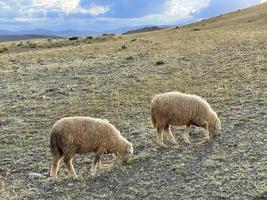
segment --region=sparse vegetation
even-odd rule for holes
[[[36,48],[37,46],[37,44],[35,43],[30,43],[28,44],[30,48]]]
[[[129,56],[125,59],[130,60],[134,60],[134,57],[133,56]]]
[[[259,188],[258,188],[253,192],[252,192],[251,196],[255,199],[267,199],[267,185],[264,186]]]
[[[9,50],[0,55],[0,199],[156,199],[266,199],[267,156],[266,113],[266,87],[267,29],[266,4],[262,6],[205,21],[205,26],[194,24],[174,29],[169,29],[153,32],[135,34],[136,42],[131,42],[133,35],[127,35],[120,37],[106,37],[104,41],[96,38],[89,44],[84,40],[74,41],[54,39],[50,42],[44,39],[30,41],[37,44],[38,48],[32,50],[27,42],[14,42],[0,43],[0,49],[4,47]],[[79,179],[66,178],[66,169],[62,165],[58,180],[52,180],[48,177],[51,161],[49,146],[49,132],[54,122],[63,117],[78,115],[105,118],[115,125],[134,146],[134,159],[126,166],[111,165],[113,157],[105,154],[101,159],[104,166],[96,177],[90,176],[90,166],[93,159],[93,154],[77,156],[73,162]],[[217,112],[222,122],[222,135],[212,140],[208,143],[204,143],[198,129],[191,128],[191,145],[186,145],[181,138],[184,130],[177,129],[171,130],[179,142],[179,148],[162,149],[155,145],[155,132],[150,121],[149,107],[152,97],[156,94],[173,90],[200,95],[206,99]],[[165,65],[154,65],[159,60],[165,61]],[[201,27],[201,31],[191,31],[196,27]],[[124,44],[128,49],[120,50]],[[126,60],[130,56],[134,56],[133,60]],[[37,175],[33,177],[31,173],[37,173],[42,176]]]
[[[78,40],[79,38],[75,36],[73,37],[71,37],[68,39],[72,41],[73,40]]]
[[[165,62],[161,60],[159,61],[158,61],[154,64],[157,65],[164,65],[165,63]]]
[[[127,46],[126,45],[122,45],[121,48],[122,49],[127,49]]]
[[[4,47],[0,48],[0,53],[4,53],[4,52],[8,51],[8,48]]]

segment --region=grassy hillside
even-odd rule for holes
[[[265,4],[180,28],[124,36],[77,40],[73,41],[52,39],[34,40],[29,41],[0,43],[0,199],[254,199],[267,198],[267,175],[266,94],[267,50],[267,4]],[[94,155],[76,155],[74,162],[74,166],[79,176],[76,180],[67,177],[65,166],[61,165],[59,179],[53,181],[48,177],[51,161],[48,139],[50,129],[55,121],[63,116],[81,115],[105,118],[115,125],[135,146],[135,158],[126,166],[113,165],[111,156],[103,156],[104,167],[97,176],[91,177],[89,170]],[[184,144],[182,138],[183,129],[173,128],[174,135],[179,139],[179,147],[159,148],[155,143],[155,134],[150,121],[149,110],[150,101],[154,94],[173,90],[200,95],[206,99],[217,112],[222,122],[223,131],[221,136],[203,144],[204,137],[196,127],[191,130],[191,145]],[[39,173],[41,177],[28,176],[31,172]]]

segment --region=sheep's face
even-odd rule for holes
[[[128,143],[125,147],[124,151],[121,156],[122,162],[124,164],[125,164],[129,161],[132,156],[133,158],[133,148],[131,143]]]
[[[221,130],[221,123],[219,119],[217,119],[213,122],[215,123],[210,124],[209,127],[209,131],[213,137],[214,136],[219,135]]]

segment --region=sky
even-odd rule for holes
[[[0,0],[0,29],[14,31],[21,30],[44,29],[56,31],[65,30],[88,31],[94,31],[115,30],[124,27],[132,27],[150,25],[178,25],[187,23],[218,15],[224,13],[247,7],[261,3],[266,2],[267,0]]]

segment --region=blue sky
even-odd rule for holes
[[[124,27],[150,25],[171,25],[182,24],[221,14],[227,12],[265,2],[267,0],[0,0],[0,29],[9,30],[45,29],[54,30],[64,30],[68,29],[97,31],[112,30]]]

